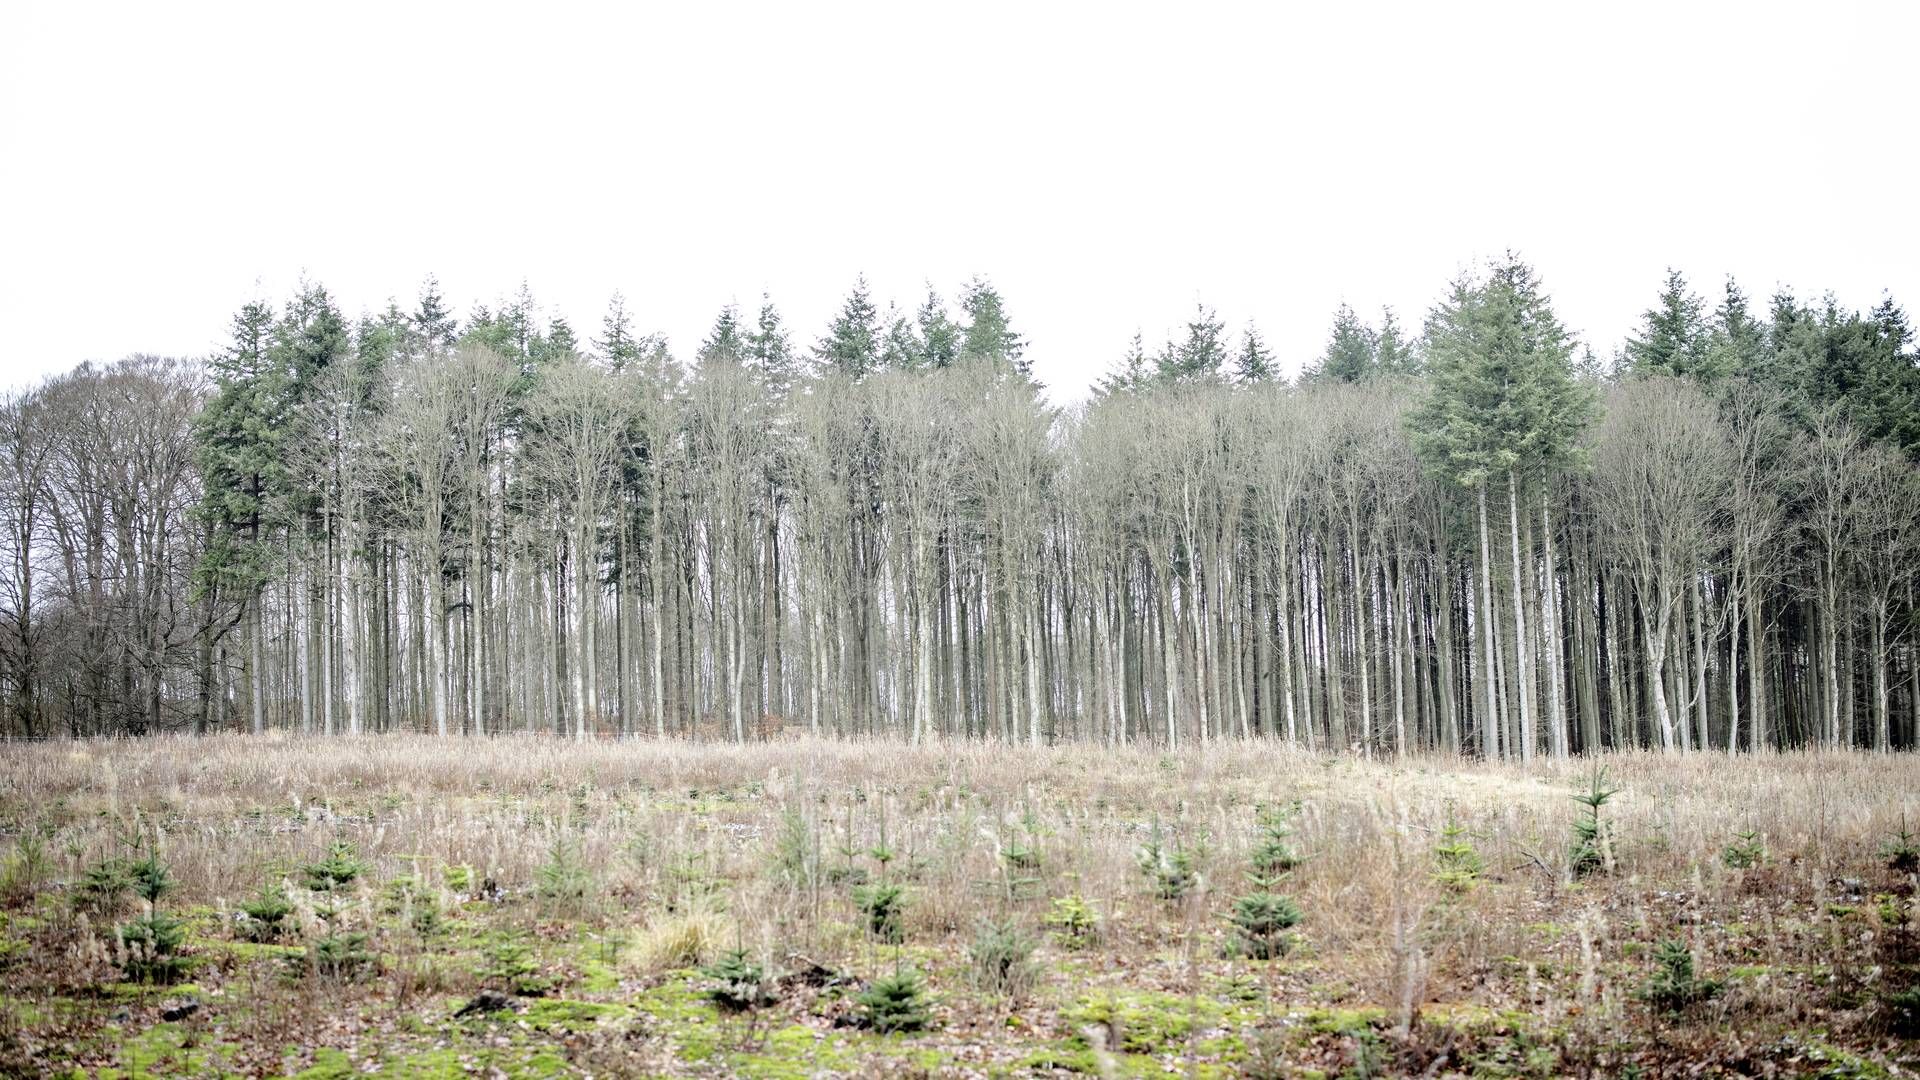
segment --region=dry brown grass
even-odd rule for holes
[[[959,984],[966,941],[982,913],[1000,913],[1036,924],[1051,897],[1080,894],[1103,916],[1095,949],[1041,950],[1048,972],[1026,1030],[1071,1039],[1060,1018],[1089,986],[1205,997],[1225,978],[1253,978],[1267,1010],[1382,1009],[1394,1052],[1464,1062],[1466,1050],[1428,1047],[1433,1017],[1533,1015],[1556,1048],[1556,1070],[1603,1073],[1627,1060],[1667,1061],[1674,1053],[1748,1059],[1815,1024],[1872,1055],[1901,1045],[1884,1041],[1875,987],[1888,979],[1887,927],[1834,906],[1872,908],[1874,894],[1909,895],[1912,885],[1887,876],[1875,852],[1904,819],[1920,823],[1912,757],[1802,753],[1732,758],[1615,754],[1598,762],[1621,791],[1607,809],[1617,835],[1614,873],[1574,882],[1566,850],[1579,789],[1597,764],[1543,761],[1532,768],[1436,757],[1394,762],[1302,753],[1277,743],[1219,743],[1173,755],[1142,748],[1058,747],[1041,751],[973,742],[581,743],[532,736],[468,740],[285,737],[43,743],[0,751],[0,817],[10,837],[45,832],[56,883],[116,850],[117,835],[155,829],[180,886],[173,903],[228,912],[266,880],[317,859],[337,839],[354,845],[373,872],[361,884],[365,928],[384,935],[413,1008],[434,995],[465,994],[478,983],[434,948],[385,929],[372,903],[380,884],[403,874],[448,896],[459,866],[499,888],[506,901],[483,918],[558,944],[579,934],[643,984],[693,960],[684,939],[697,931],[700,954],[741,947],[777,968],[804,960],[859,974],[885,966],[887,950],[862,932],[845,875],[883,875],[906,884],[905,956],[932,971],[936,989]],[[1307,857],[1283,889],[1307,912],[1295,956],[1266,966],[1226,958],[1223,918],[1244,878],[1257,807],[1299,800],[1296,844]],[[1759,972],[1680,1025],[1647,1014],[1634,997],[1653,941],[1680,936],[1693,943],[1703,975]],[[1178,904],[1150,894],[1134,864],[1154,824],[1200,851],[1201,887]],[[1486,864],[1485,881],[1461,895],[1433,880],[1431,847],[1449,815],[1469,828]],[[582,910],[557,910],[538,895],[539,869],[566,834],[593,886]],[[789,814],[803,821],[819,861],[799,881],[773,871]],[[1016,838],[1039,850],[1038,881],[1010,899],[1001,851]],[[1737,831],[1760,833],[1770,858],[1765,868],[1729,870],[1719,857]],[[1318,1037],[1298,1063],[1336,1064],[1366,1052],[1358,1042]],[[946,1038],[955,1047],[1001,1036],[969,1029],[962,994],[951,994]],[[563,989],[580,962],[560,944],[540,946]],[[54,995],[31,983],[33,964],[0,974],[10,993]],[[1612,1031],[1668,1032],[1620,1045]],[[883,868],[866,852],[884,843],[896,854]]]

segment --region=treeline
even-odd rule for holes
[[[1920,695],[1915,593],[1920,537],[1920,376],[1905,315],[1889,301],[1864,314],[1781,294],[1758,313],[1732,282],[1711,306],[1674,273],[1631,342],[1605,365],[1574,343],[1530,267],[1510,257],[1453,283],[1416,333],[1341,309],[1324,353],[1290,386],[1254,329],[1234,335],[1207,309],[1160,349],[1137,340],[1084,405],[1060,412],[1045,404],[997,291],[975,280],[952,309],[931,293],[913,314],[879,311],[862,282],[811,349],[795,344],[774,306],[724,311],[687,364],[635,328],[618,298],[588,341],[520,296],[458,322],[430,279],[416,306],[348,320],[322,286],[305,284],[283,308],[248,303],[234,318],[230,346],[203,364],[139,357],[54,378],[0,407],[4,729],[20,736],[230,730],[614,733],[759,738],[778,730],[1165,743],[1270,734],[1328,751],[1441,749],[1520,757],[1621,746],[1739,750],[1801,745],[1914,746]]]

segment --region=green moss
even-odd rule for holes
[[[530,1027],[542,1031],[550,1030],[575,1033],[591,1030],[603,1020],[625,1016],[627,1011],[618,1005],[565,999],[536,999],[530,1003],[520,1019]]]
[[[99,996],[112,999],[141,1001],[158,998],[191,997],[203,996],[203,992],[200,987],[192,983],[160,984],[129,982],[120,982],[100,985],[94,990]]]
[[[1086,1044],[1083,1028],[1096,1027],[1107,1029],[1109,1049],[1130,1054],[1157,1054],[1186,1041],[1196,1030],[1221,1024],[1225,1012],[1216,1002],[1149,991],[1097,991],[1087,995],[1063,1012],[1062,1019],[1070,1026],[1081,1046]]]
[[[579,966],[582,973],[581,988],[589,993],[614,993],[620,989],[620,974],[612,965],[595,958],[581,959]]]
[[[679,971],[666,982],[635,995],[632,1003],[650,1031],[665,1037],[672,1043],[678,1056],[689,1063],[711,1060],[720,1048],[720,1028],[717,1012],[694,982],[698,975],[691,971]]]
[[[1537,1015],[1518,1009],[1499,1009],[1467,1002],[1430,1004],[1422,1008],[1420,1018],[1422,1023],[1446,1026],[1465,1033],[1481,1033],[1503,1030],[1532,1030],[1539,1026]],[[1385,1010],[1349,1010],[1350,1017],[1358,1022],[1364,1013],[1368,1023],[1384,1026],[1389,1022]]]
[[[135,1034],[120,1035],[115,1053],[115,1066],[101,1069],[97,1075],[102,1080],[133,1080],[146,1077],[184,1075],[203,1075],[220,1072],[219,1063],[232,1054],[232,1048],[198,1040],[194,1034],[178,1024],[162,1023]]]
[[[1360,1008],[1330,1008],[1312,1010],[1295,1015],[1296,1021],[1306,1029],[1317,1034],[1350,1035],[1363,1034],[1386,1026],[1389,1021],[1385,1008],[1364,1007]]]
[[[538,1080],[571,1075],[562,1056],[549,1050],[532,1051],[516,1046],[506,1048],[438,1047],[407,1053],[381,1054],[376,1071],[366,1073],[345,1053],[337,1049],[323,1048],[314,1052],[312,1065],[292,1075],[292,1080],[353,1080],[366,1075],[413,1080],[460,1080],[473,1075],[503,1075],[514,1080]]]
[[[356,1075],[351,1059],[342,1051],[330,1048],[323,1048],[315,1051],[313,1065],[295,1074],[292,1080],[349,1080]]]
[[[1816,1040],[1810,1040],[1798,1047],[1799,1055],[1806,1064],[1818,1067],[1816,1071],[1801,1073],[1808,1080],[1889,1080],[1894,1075],[1887,1068],[1861,1056]]]
[[[1062,1071],[1096,1076],[1100,1071],[1099,1063],[1091,1048],[1069,1041],[1045,1047],[1028,1055],[1017,1063],[1016,1068],[1023,1072]]]
[[[757,1052],[728,1055],[728,1070],[736,1075],[764,1080],[801,1080],[824,1073],[844,1075],[856,1072],[857,1057],[847,1050],[845,1038],[831,1038],[805,1025],[793,1024],[770,1033]]]
[[[245,942],[234,941],[230,942],[208,942],[207,947],[210,951],[225,953],[239,960],[278,959],[290,956],[304,955],[304,947],[286,944]]]

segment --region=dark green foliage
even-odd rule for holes
[[[1722,860],[1724,865],[1732,869],[1747,869],[1759,866],[1766,861],[1766,851],[1764,845],[1760,842],[1756,831],[1749,830],[1736,833],[1735,838],[1722,852]]]
[[[158,908],[158,900],[175,886],[172,876],[150,841],[145,856],[126,864],[126,877],[132,891],[147,904],[146,914],[118,927],[118,937],[125,949],[124,970],[130,980],[144,982],[171,982],[185,970],[185,959],[178,954],[186,938],[186,927],[178,920]]]
[[[962,289],[960,301],[966,323],[959,345],[959,357],[964,360],[980,361],[1003,367],[1009,367],[1024,376],[1028,373],[1028,365],[1021,359],[1025,349],[1024,340],[1011,329],[1004,308],[1004,302],[996,290],[983,279],[975,278]]]
[[[730,304],[722,308],[706,340],[702,342],[696,354],[696,361],[703,364],[713,362],[740,363],[747,353],[747,341],[742,329],[737,306]]]
[[[1244,895],[1236,900],[1229,917],[1234,933],[1231,945],[1235,953],[1255,959],[1272,959],[1284,954],[1290,943],[1289,930],[1304,917],[1297,904],[1288,897],[1262,891]]]
[[[1905,1039],[1920,1038],[1920,987],[1910,987],[1905,989],[1883,991],[1880,995],[1880,1003],[1888,1029],[1894,1034]]]
[[[783,812],[780,830],[776,836],[773,860],[777,874],[790,884],[803,884],[812,880],[818,868],[819,848],[813,829],[803,814],[793,810]]]
[[[536,892],[543,899],[565,905],[577,905],[585,899],[593,885],[593,878],[580,854],[577,839],[563,833],[556,836],[550,847],[547,858],[536,870]]]
[[[855,888],[853,896],[856,909],[863,915],[868,932],[884,942],[897,943],[903,938],[904,930],[902,919],[905,903],[904,889],[900,884],[882,882]]]
[[[746,365],[773,401],[785,401],[796,380],[806,373],[804,359],[794,351],[777,309],[770,300],[763,298],[754,329],[748,336]]]
[[[431,894],[421,894],[412,899],[408,925],[416,932],[424,936],[430,936],[439,932],[445,924],[440,907],[436,899]]]
[[[284,921],[294,910],[283,884],[276,881],[265,884],[253,898],[241,903],[240,909],[248,917],[241,931],[249,940],[260,942],[277,940],[285,931]]]
[[[1908,874],[1920,869],[1920,837],[1910,831],[1903,820],[1901,827],[1881,846],[1880,855],[1889,869],[1897,873]]]
[[[322,978],[341,980],[355,979],[378,968],[378,957],[367,947],[369,936],[366,932],[332,931],[310,942],[304,957],[294,959],[304,960],[305,973]]]
[[[1656,1009],[1667,1012],[1678,1012],[1714,997],[1721,989],[1720,982],[1698,978],[1695,970],[1691,952],[1685,941],[1668,939],[1657,946],[1654,955],[1656,966],[1655,973],[1640,990],[1640,997]]]
[[[1156,820],[1147,843],[1137,853],[1137,869],[1148,881],[1156,897],[1166,901],[1178,901],[1187,896],[1199,881],[1193,853],[1179,846],[1167,847],[1162,838],[1160,825]]]
[[[1406,340],[1391,307],[1382,311],[1382,320],[1379,328],[1374,334],[1374,370],[1381,375],[1394,376],[1415,375],[1421,373],[1420,357],[1413,345]]]
[[[698,969],[709,982],[703,992],[721,1010],[729,1012],[743,1012],[774,1001],[773,989],[760,965],[753,962],[745,950],[736,948],[725,953],[713,963]]]
[[[1019,829],[1003,841],[1000,852],[1009,900],[1027,900],[1038,894],[1042,881],[1039,872],[1042,865],[1042,856],[1039,847],[1039,826],[1033,815],[1029,812],[1023,815]]]
[[[1178,343],[1169,342],[1155,361],[1158,378],[1164,382],[1188,382],[1212,380],[1219,376],[1228,357],[1224,325],[1213,311],[1203,305],[1197,305],[1195,316],[1188,324],[1186,338]]]
[[[500,938],[487,948],[483,965],[478,974],[484,983],[502,988],[511,993],[523,996],[540,996],[552,988],[551,980],[540,974],[540,967],[533,955],[532,949],[523,935],[514,934]]]
[[[910,1033],[924,1030],[930,1025],[931,1019],[923,981],[916,971],[905,969],[875,979],[856,997],[861,1025],[881,1033]]]
[[[1322,356],[1310,372],[1309,377],[1345,382],[1358,382],[1374,374],[1374,336],[1349,306],[1343,303],[1337,310],[1329,342]]]
[[[72,897],[74,907],[97,914],[108,914],[118,911],[125,899],[132,891],[133,883],[128,863],[123,858],[111,857],[95,863],[86,868],[73,890]]]
[[[1269,890],[1300,864],[1301,858],[1290,842],[1293,832],[1292,823],[1301,810],[1298,802],[1264,810],[1257,816],[1256,837],[1250,859],[1251,867],[1248,878],[1257,890]]]
[[[1032,955],[1038,943],[1036,936],[1012,919],[980,921],[968,951],[972,980],[975,987],[988,993],[1019,1000],[1031,990],[1040,973]]]
[[[156,852],[150,849],[143,858],[134,861],[127,866],[128,881],[134,894],[152,905],[173,888],[175,883],[167,867],[160,860]]]
[[[1039,869],[1041,861],[1040,853],[1037,848],[1029,847],[1016,837],[1002,851],[1002,858],[1010,869],[1026,871]]]
[[[352,845],[344,841],[336,841],[330,846],[327,857],[321,861],[303,866],[301,870],[305,887],[313,892],[332,892],[342,890],[365,872],[366,866],[359,861]]]
[[[1569,851],[1570,872],[1576,878],[1610,870],[1613,861],[1611,827],[1601,819],[1601,808],[1620,790],[1608,787],[1604,768],[1596,766],[1585,791],[1575,793],[1572,798],[1586,808],[1586,813],[1573,822],[1573,838]]]
[[[878,312],[872,300],[864,277],[859,277],[841,310],[830,324],[827,334],[815,348],[815,355],[826,370],[857,379],[877,369],[880,358],[880,332],[878,326]]]
[[[420,894],[420,883],[410,875],[401,875],[388,880],[382,888],[382,909],[389,913],[398,913],[408,908]]]
[[[453,864],[445,867],[442,875],[444,883],[448,889],[455,893],[467,893],[473,884],[473,868],[464,864]]]
[[[1633,373],[1695,378],[1703,382],[1714,382],[1722,373],[1709,363],[1716,358],[1704,314],[1704,301],[1689,291],[1681,273],[1670,269],[1656,307],[1644,313],[1642,328],[1628,339],[1625,349],[1628,363]]]
[[[1468,831],[1450,816],[1441,830],[1439,842],[1434,849],[1435,868],[1432,876],[1438,883],[1456,891],[1465,891],[1471,888],[1484,870],[1484,861],[1470,841]]]
[[[1083,897],[1076,894],[1054,899],[1050,910],[1043,920],[1044,924],[1053,930],[1056,942],[1068,949],[1086,948],[1098,937],[1099,921],[1097,913]]]
[[[436,277],[429,275],[422,284],[418,303],[414,312],[407,317],[413,347],[423,350],[452,348],[457,338],[457,319],[444,300]]]
[[[694,907],[713,894],[719,887],[706,863],[706,853],[702,851],[687,851],[668,867],[667,874],[673,890],[668,905],[668,911],[679,912]]]
[[[1244,383],[1264,382],[1273,379],[1277,374],[1277,366],[1273,356],[1256,329],[1250,324],[1243,333],[1241,347],[1234,360],[1234,376],[1237,381]]]
[[[617,292],[610,299],[608,310],[603,317],[601,336],[591,339],[594,355],[612,371],[619,373],[644,355],[647,343],[634,334],[630,317],[621,294]]]
[[[1533,270],[1511,255],[1491,267],[1485,282],[1459,279],[1429,319],[1427,330],[1428,396],[1410,416],[1415,447],[1434,472],[1464,489],[1480,488],[1497,475],[1554,464],[1575,454],[1575,437],[1595,412],[1593,389],[1573,378],[1571,336],[1555,315]]]
[[[52,868],[46,852],[44,840],[39,834],[29,833],[19,839],[12,854],[0,870],[0,900],[9,906],[24,906],[32,901]]]
[[[1142,335],[1136,331],[1123,358],[1100,379],[1094,388],[1097,398],[1140,391],[1151,385],[1154,375],[1144,348]]]
[[[917,352],[913,358],[916,366],[938,369],[952,365],[961,354],[961,328],[950,319],[940,297],[930,286],[925,300],[916,313],[915,322]]]
[[[155,910],[118,927],[118,938],[125,948],[124,973],[130,981],[149,983],[165,983],[175,981],[186,969],[186,960],[179,953],[186,940],[186,929],[184,923],[164,912]]]

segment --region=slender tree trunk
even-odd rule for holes
[[[1890,751],[1890,711],[1886,648],[1887,602],[1883,598],[1877,602],[1870,621],[1871,633],[1873,696],[1874,750],[1884,753]]]
[[[1559,585],[1553,539],[1553,529],[1548,497],[1548,484],[1542,483],[1540,496],[1541,532],[1545,562],[1545,574],[1543,594],[1543,648],[1548,662],[1549,694],[1547,713],[1552,751],[1555,758],[1564,760],[1570,753],[1570,736],[1566,706],[1566,691],[1562,663],[1562,628],[1558,596]]]
[[[1694,681],[1693,694],[1696,734],[1694,742],[1703,751],[1711,748],[1708,711],[1709,697],[1707,686],[1709,654],[1706,649],[1704,630],[1703,603],[1698,574],[1694,574],[1690,584],[1690,596],[1693,641],[1693,662]]]
[[[1766,668],[1761,654],[1762,642],[1761,600],[1757,586],[1750,574],[1746,602],[1750,729],[1750,742],[1756,754],[1771,745],[1772,734],[1769,727],[1768,697],[1766,683]]]
[[[1525,578],[1522,569],[1516,472],[1511,469],[1507,473],[1513,582],[1514,632],[1516,662],[1513,676],[1518,698],[1520,756],[1523,762],[1530,762],[1537,737],[1533,717],[1534,678],[1527,651],[1528,636],[1523,599]]]
[[[1480,729],[1482,755],[1489,760],[1499,759],[1501,755],[1494,676],[1497,644],[1492,624],[1493,596],[1490,563],[1490,544],[1486,508],[1486,492],[1484,482],[1476,491],[1480,547],[1480,580],[1481,602],[1480,635],[1484,644],[1484,664],[1481,674],[1484,708]]]
[[[439,560],[437,555],[427,560],[427,568],[430,576],[428,590],[431,599],[426,616],[426,645],[431,671],[429,679],[431,704],[436,734],[442,738],[448,735],[447,671],[445,634],[446,606],[443,580],[438,572]]]
[[[263,592],[250,600],[247,627],[249,653],[248,670],[250,707],[253,735],[264,735],[266,728],[265,701],[266,696],[265,679]]]

